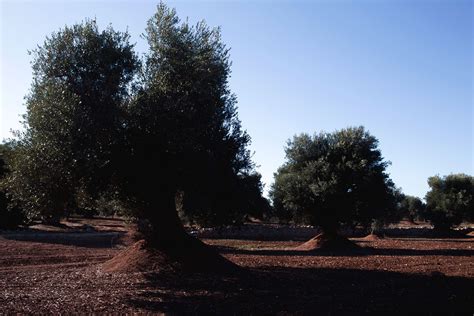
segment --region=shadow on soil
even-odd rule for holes
[[[336,251],[321,250],[307,251],[303,251],[288,249],[242,249],[230,247],[216,246],[222,254],[240,254],[266,256],[334,256],[348,257],[361,256],[371,256],[375,255],[386,256],[474,256],[474,250],[460,249],[440,249],[422,250],[416,249],[384,248],[374,248],[367,246],[352,250]]]
[[[73,217],[67,219],[67,221],[73,223],[84,224],[88,222],[89,221],[93,221],[95,225],[100,226],[101,226],[113,229],[114,228],[121,229],[125,227],[123,219],[117,218],[99,217],[85,218],[77,217],[79,218]]]
[[[34,230],[26,230],[24,231],[18,231],[11,233],[0,234],[0,238],[3,238],[9,240],[35,242],[57,244],[82,247],[97,248],[111,248],[118,244],[121,244],[125,234],[124,232],[82,232],[78,233],[68,232],[38,232]]]
[[[395,240],[403,241],[418,242],[436,241],[437,242],[447,242],[454,243],[452,242],[459,243],[474,243],[474,237],[472,236],[466,236],[461,238],[459,237],[452,239],[454,238],[441,238],[437,237],[429,238],[403,238],[397,237],[399,238],[390,237],[390,239]],[[358,243],[362,242],[366,242],[370,243],[372,241],[363,241],[357,240]]]
[[[392,314],[411,312],[450,314],[457,313],[471,313],[473,309],[474,295],[474,280],[465,278],[447,277],[440,273],[432,276],[426,275],[414,275],[391,272],[344,269],[284,268],[263,268],[249,270],[240,277],[228,278],[193,276],[175,278],[149,274],[139,293],[128,300],[129,305],[152,312],[162,312],[176,314],[274,314],[280,312],[292,314],[330,314],[337,313],[388,312]]]
[[[280,225],[252,224],[247,224],[241,227],[231,227],[223,229],[209,229],[206,231],[196,233],[196,237],[207,239],[229,239],[250,240],[273,241],[305,241],[321,233],[317,228],[297,227]],[[467,234],[474,232],[474,229],[466,227],[455,230],[443,231],[438,231],[428,227],[412,227],[408,228],[385,228],[380,232],[388,237],[395,238],[405,238],[416,239],[437,238],[441,239],[452,238],[460,239],[473,238]],[[351,229],[341,230],[341,234],[347,237],[360,238],[366,236],[368,233],[367,229],[359,228]]]

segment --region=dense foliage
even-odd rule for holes
[[[461,223],[463,220],[470,221],[474,221],[474,177],[464,174],[452,174],[444,177],[434,176],[429,178],[428,183],[430,187],[430,191],[426,195],[426,216],[433,224],[438,229],[445,230]]]
[[[285,150],[286,154],[286,162],[280,167],[275,175],[275,182],[270,193],[277,212],[281,217],[320,226],[323,230],[334,231],[340,223],[368,225],[372,219],[382,218],[395,208],[395,190],[394,185],[385,171],[388,163],[384,161],[378,146],[378,141],[362,127],[344,129],[330,133],[322,133],[311,136],[304,134],[294,137],[288,144]]]
[[[24,215],[23,210],[18,207],[18,205],[15,205],[7,195],[6,186],[4,182],[6,178],[10,171],[9,162],[13,153],[13,149],[11,144],[0,144],[0,229],[12,229],[17,227],[20,225],[25,223],[26,219]]]
[[[44,44],[33,51],[33,81],[30,93],[26,99],[25,131],[19,138],[16,145],[17,150],[12,163],[12,174],[9,180],[9,190],[17,200],[21,202],[30,217],[41,217],[44,221],[57,222],[61,216],[77,207],[77,196],[81,190],[92,196],[101,191],[113,172],[111,162],[112,157],[119,153],[123,112],[128,98],[129,85],[139,64],[131,46],[128,42],[128,34],[115,31],[110,27],[101,32],[94,21],[87,22],[62,29],[45,40]]]
[[[421,219],[424,217],[424,213],[426,206],[420,198],[413,196],[407,195],[403,195],[403,197],[399,204],[399,214],[404,217],[413,222],[417,219]]]
[[[181,192],[184,215],[204,224],[221,224],[238,220],[246,207],[242,203],[249,189],[261,196],[261,187],[258,175],[254,174],[249,152],[246,148],[251,139],[241,128],[241,124],[237,116],[236,99],[228,87],[230,72],[229,51],[222,42],[219,29],[211,29],[203,21],[192,27],[186,22],[181,23],[174,11],[160,5],[156,14],[149,20],[146,35],[150,49],[145,58],[143,74],[140,78],[141,86],[129,109],[128,143],[129,149],[121,175],[128,186],[123,186],[122,194],[135,200],[142,212],[139,216],[153,222],[158,209],[164,204],[161,200],[174,201],[177,192]],[[134,180],[139,177],[140,183]]]

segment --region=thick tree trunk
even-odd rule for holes
[[[150,247],[159,248],[174,248],[186,240],[188,236],[177,213],[174,194],[167,194],[162,200],[158,207],[160,208],[151,214],[149,219],[151,226],[151,231],[146,237],[146,241]]]
[[[415,221],[415,220],[414,216],[410,216],[409,215],[408,220],[411,224],[418,225]]]
[[[58,227],[62,225],[60,223],[61,217],[59,216],[47,216],[42,219],[42,223],[47,225],[56,226]]]
[[[338,228],[335,226],[330,226],[326,227],[322,227],[321,230],[321,234],[325,236],[326,236],[331,239],[335,238],[339,235],[338,232]]]
[[[115,257],[104,265],[105,270],[109,272],[120,271],[124,272],[131,271],[154,271],[193,272],[232,273],[238,271],[238,267],[223,257],[212,247],[205,244],[198,239],[191,236],[186,232],[178,215],[176,208],[174,195],[169,194],[167,198],[162,200],[160,204],[160,209],[153,213],[149,218],[151,225],[151,231],[145,233],[145,240],[139,241],[128,249]]]

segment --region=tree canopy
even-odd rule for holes
[[[26,99],[25,132],[21,134],[15,144],[16,150],[12,164],[12,174],[9,178],[9,190],[16,199],[20,201],[30,217],[40,216],[45,220],[57,221],[66,211],[76,207],[76,195],[78,191],[84,190],[93,195],[101,191],[110,179],[112,152],[120,144],[121,138],[122,114],[129,96],[130,85],[139,64],[127,33],[117,32],[110,27],[100,32],[95,21],[87,20],[86,22],[62,29],[46,38],[44,44],[31,52],[33,56],[33,81],[30,92]]]
[[[153,217],[161,203],[160,199],[174,200],[177,191],[184,192],[183,209],[185,214],[198,220],[205,214],[208,222],[221,223],[234,219],[236,214],[242,211],[238,204],[232,203],[249,177],[253,176],[253,167],[247,147],[251,138],[241,128],[241,123],[237,116],[236,98],[227,85],[230,74],[229,51],[222,42],[219,28],[209,28],[203,21],[193,26],[179,20],[175,12],[162,4],[148,22],[146,34],[150,49],[145,58],[143,71],[140,80],[141,84],[128,110],[129,122],[127,133],[129,147],[127,160],[121,174],[129,186],[124,188],[124,194],[147,204],[140,206],[145,212],[140,216]],[[134,180],[137,176],[142,180],[138,183]],[[257,184],[254,189],[261,190]]]
[[[388,164],[383,158],[379,149],[377,139],[371,135],[362,127],[352,127],[329,133],[322,133],[311,136],[307,134],[298,135],[289,141],[285,149],[286,161],[275,174],[275,182],[271,189],[270,194],[277,212],[281,216],[316,225],[327,231],[334,231],[340,223],[351,224],[357,223],[367,225],[373,219],[379,218],[394,207],[394,185],[385,170]]]
[[[399,204],[399,211],[400,215],[408,218],[412,222],[417,218],[419,219],[423,217],[426,206],[420,198],[414,196],[408,195],[403,195],[401,200]]]
[[[464,174],[453,174],[442,177],[438,176],[429,177],[428,182],[430,189],[426,195],[426,216],[433,224],[437,229],[447,229],[459,224],[464,220],[470,221],[474,220],[474,177]]]

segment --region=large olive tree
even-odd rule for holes
[[[177,211],[178,200],[183,212],[189,216],[219,223],[231,222],[250,210],[248,205],[233,202],[249,195],[261,197],[260,176],[256,174],[247,149],[250,139],[237,117],[236,98],[230,91],[228,83],[230,72],[229,51],[222,42],[219,29],[209,28],[203,21],[193,26],[179,20],[175,11],[160,3],[156,12],[148,22],[145,35],[150,48],[141,62],[135,55],[127,33],[116,32],[110,27],[100,32],[95,22],[91,21],[63,29],[49,38],[34,53],[34,79],[31,93],[27,100],[26,131],[20,138],[18,145],[20,149],[10,181],[11,190],[19,200],[23,200],[30,210],[57,219],[65,209],[76,207],[78,196],[92,199],[105,196],[119,201],[132,217],[137,219],[148,248],[157,249],[173,260],[197,269],[212,269],[217,265],[226,264],[224,259],[185,232]]]
[[[139,64],[127,33],[116,32],[110,27],[103,31],[99,31],[96,22],[90,20],[83,23],[64,28],[48,37],[43,44],[31,52],[33,56],[33,81],[30,92],[26,99],[25,131],[20,135],[15,145],[16,150],[12,164],[12,173],[8,180],[9,190],[14,198],[22,203],[23,207],[30,217],[39,217],[46,221],[57,223],[62,215],[76,207],[76,194],[78,190],[85,190],[91,194],[96,194],[104,188],[114,171],[111,162],[113,151],[118,149],[122,141],[123,112],[129,97],[130,85]]]
[[[246,208],[238,203],[231,203],[247,191],[241,188],[255,175],[247,146],[251,139],[241,128],[236,109],[236,99],[229,89],[230,64],[228,50],[222,42],[219,29],[209,28],[203,21],[193,26],[179,20],[174,10],[160,4],[155,15],[149,20],[145,36],[151,48],[145,57],[140,86],[129,107],[126,131],[126,144],[120,161],[123,165],[118,167],[121,194],[131,206],[135,216],[141,219],[142,230],[146,235],[149,244],[190,265],[207,269],[214,269],[215,265],[222,263],[211,251],[200,242],[186,234],[177,212],[176,202],[178,196],[182,198],[183,213],[198,219],[202,215],[211,221],[224,222]],[[259,185],[252,187],[259,190]]]

